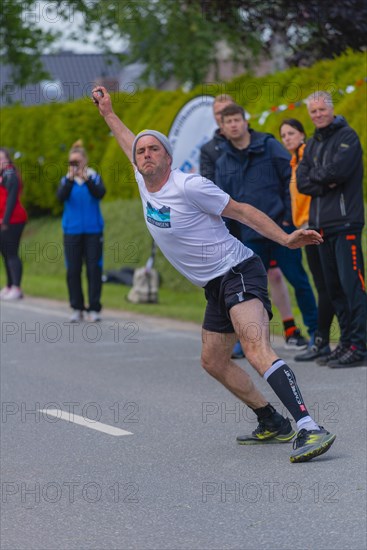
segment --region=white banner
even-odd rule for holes
[[[213,107],[214,97],[204,95],[193,98],[184,105],[176,116],[169,132],[168,137],[173,149],[173,168],[178,168],[187,173],[198,173],[199,169],[200,147],[212,138],[217,126],[213,113]]]

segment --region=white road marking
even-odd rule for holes
[[[99,431],[105,433],[109,435],[118,436],[133,435],[133,433],[125,430],[95,421],[91,420],[87,420],[83,417],[60,409],[45,409],[39,411],[47,415],[52,416],[57,418]]]

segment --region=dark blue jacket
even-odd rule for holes
[[[100,208],[100,201],[105,193],[105,188],[101,176],[88,168],[88,178],[84,183],[80,185],[74,181],[69,180],[66,176],[62,178],[57,194],[58,198],[64,202],[64,210],[62,220],[62,227],[65,234],[94,234],[103,232],[104,223]]]
[[[245,202],[257,208],[265,213],[280,226],[284,220],[292,225],[291,205],[289,187],[291,172],[290,161],[291,157],[284,147],[270,134],[258,132],[250,129],[251,140],[247,150],[247,155],[245,160],[242,164],[237,155],[230,144],[224,140],[221,145],[223,153],[216,162],[215,183],[235,200],[239,202]],[[240,224],[241,242],[265,238],[247,226]]]

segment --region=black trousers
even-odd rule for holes
[[[7,286],[15,286],[20,287],[22,275],[22,262],[18,253],[21,236],[25,226],[25,223],[16,223],[12,224],[9,224],[8,229],[0,231],[0,250],[4,260],[7,279]]]
[[[76,235],[64,234],[64,244],[65,258],[67,270],[67,282],[70,304],[73,309],[93,311],[99,312],[102,307],[100,302],[102,287],[103,240],[103,234],[99,233],[97,234],[78,234]],[[86,307],[82,288],[82,269],[83,263],[85,261],[88,286],[88,294],[89,306]]]
[[[354,345],[360,349],[365,350],[366,346],[367,300],[364,275],[364,266],[361,242],[361,231],[357,232],[351,230],[349,234],[324,235],[324,241],[319,247],[319,251],[322,267],[330,298],[339,322],[341,334],[341,342],[345,345]]]
[[[335,312],[333,305],[330,299],[320,259],[319,250],[319,246],[315,245],[307,245],[305,249],[308,264],[314,281],[318,296],[318,332],[325,343],[329,343],[330,339],[330,330]]]

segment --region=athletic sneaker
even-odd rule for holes
[[[328,451],[328,450],[336,439],[336,435],[331,434],[322,427],[318,430],[312,430],[308,431],[302,428],[298,433],[297,436],[293,443],[293,448],[296,452],[290,456],[290,461],[293,463],[308,461]]]
[[[307,361],[312,361],[320,357],[325,357],[331,354],[331,350],[329,344],[323,340],[321,336],[316,335],[313,343],[310,343],[306,350],[300,354],[296,355],[293,359],[298,362]]]
[[[101,316],[99,312],[94,311],[90,311],[88,316],[88,320],[91,322],[100,322],[101,320]]]
[[[240,341],[237,341],[232,351],[231,358],[234,359],[241,359],[245,357],[244,353],[242,349]]]
[[[14,300],[18,300],[23,298],[23,294],[20,288],[15,286],[11,286],[11,288],[0,298],[3,300],[9,301]]]
[[[342,344],[338,344],[336,348],[329,354],[326,356],[318,358],[316,361],[317,364],[322,366],[330,364],[329,363],[329,362],[337,360],[349,350],[349,347],[346,346]]]
[[[308,342],[302,335],[300,329],[296,328],[292,334],[288,336],[285,336],[285,348],[288,349],[301,350],[307,348],[308,344]]]
[[[352,345],[346,352],[337,359],[328,362],[327,366],[331,368],[344,368],[362,366],[367,366],[367,356],[365,352],[359,349]]]
[[[9,292],[11,287],[9,286],[5,286],[5,287],[1,289],[0,294],[0,299],[4,298],[7,293]]]
[[[278,413],[274,413],[270,419],[260,421],[256,429],[249,435],[238,436],[236,439],[238,444],[243,445],[270,444],[287,443],[292,440],[296,433],[292,427],[289,419],[284,417]]]
[[[83,312],[80,310],[78,310],[74,309],[72,314],[70,318],[70,322],[73,323],[77,323],[83,321]]]

